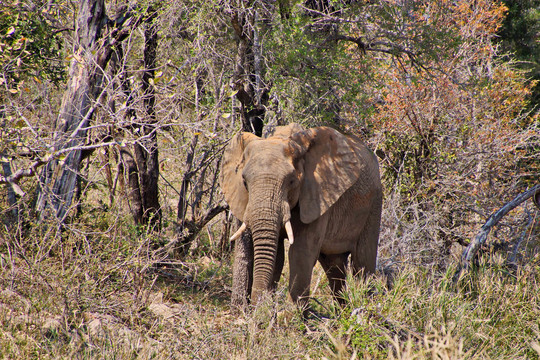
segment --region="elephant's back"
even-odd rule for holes
[[[362,172],[358,180],[365,183],[369,186],[378,187],[376,188],[382,189],[380,178],[379,167],[378,159],[375,153],[359,138],[353,135],[348,135],[347,138],[351,145],[354,149],[359,160],[363,166]]]

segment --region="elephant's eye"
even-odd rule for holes
[[[247,191],[248,188],[247,183],[245,179],[243,179],[243,184]]]
[[[293,176],[293,177],[290,178],[289,182],[289,186],[295,186],[295,185],[297,182],[297,178]]]

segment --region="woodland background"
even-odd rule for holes
[[[540,5],[534,0],[502,1],[327,0],[181,1],[25,1],[0,1],[0,298],[0,357],[5,358],[441,358],[538,358],[540,351],[540,229],[539,212],[529,200],[513,210],[493,228],[472,269],[457,282],[453,277],[462,252],[491,214],[520,193],[538,184],[540,176],[540,64]],[[228,212],[217,182],[222,150],[238,130],[264,134],[268,128],[292,122],[310,126],[326,125],[361,136],[379,156],[385,195],[377,275],[364,281],[348,279],[348,307],[334,305],[318,267],[312,285],[313,305],[329,318],[306,323],[287,297],[285,280],[274,297],[255,310],[230,308],[234,251],[227,237],[238,225]]]

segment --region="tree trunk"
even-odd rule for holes
[[[103,28],[108,20],[105,11],[104,0],[89,0],[80,2],[77,24],[75,50],[70,64],[69,79],[63,98],[55,129],[55,150],[80,146],[86,141],[87,129],[95,107],[95,103],[100,94],[103,76],[103,70],[109,58],[102,53],[97,45]],[[42,219],[51,215],[55,216],[60,222],[64,221],[73,200],[81,158],[81,150],[73,149],[63,161],[56,160],[49,162],[42,172],[36,209]]]
[[[144,211],[139,180],[139,171],[134,157],[131,151],[125,146],[119,148],[119,159],[121,166],[118,168],[122,170],[120,176],[121,184],[126,183],[126,193],[128,206],[133,218],[135,225],[144,225],[143,217]],[[127,74],[124,69],[120,68],[120,64],[124,63],[124,54],[122,46],[118,46],[112,57],[111,68],[112,78],[117,77],[120,81],[119,87],[123,92],[126,99],[126,106],[125,121],[135,121],[137,117],[136,111],[133,106],[135,96],[130,86]],[[114,100],[109,104],[111,111],[114,113],[116,106]]]
[[[237,39],[236,65],[233,76],[234,90],[236,90],[236,97],[240,104],[240,115],[243,131],[250,132],[262,137],[263,123],[265,108],[268,102],[268,90],[264,85],[264,70],[262,66],[262,42],[257,28],[259,15],[257,8],[247,13],[239,8],[231,15],[231,24],[235,32]],[[233,274],[233,282],[231,298],[231,304],[235,307],[243,307],[247,305],[251,294],[253,279],[253,245],[251,232],[247,231],[235,243]]]
[[[140,187],[142,203],[144,211],[143,216],[144,223],[154,226],[159,226],[161,219],[161,210],[159,202],[158,182],[159,176],[159,161],[157,141],[157,131],[155,111],[155,92],[153,82],[155,74],[156,62],[156,53],[158,41],[157,34],[158,29],[155,23],[156,15],[155,9],[149,7],[144,32],[145,39],[144,56],[144,64],[145,68],[142,79],[143,100],[147,119],[143,129],[144,138],[134,146],[134,151],[139,173]]]
[[[131,128],[136,128],[141,137],[137,143],[133,145],[132,151],[124,147],[119,151],[127,179],[129,206],[136,225],[148,225],[159,228],[161,219],[161,210],[159,202],[158,182],[159,174],[159,161],[157,141],[157,128],[155,112],[155,93],[153,82],[156,64],[156,53],[158,41],[157,36],[157,26],[153,22],[155,18],[155,11],[150,7],[147,11],[147,16],[145,20],[145,44],[143,52],[144,64],[144,70],[142,79],[143,101],[145,111],[143,125],[132,124]],[[123,69],[114,69],[115,72],[119,72],[120,85],[126,98],[126,120],[133,122],[137,121],[137,114],[133,106],[136,95],[130,86],[128,78]],[[123,63],[123,54],[122,47],[118,46],[115,53],[117,65]]]
[[[235,241],[235,245],[233,271],[233,280],[231,298],[231,305],[236,308],[243,309],[249,304],[249,300],[251,293],[253,281],[253,264],[254,260],[252,236],[250,231],[246,231],[242,236]]]
[[[133,155],[126,149],[121,149],[120,152],[121,160],[124,165],[124,171],[127,176],[127,189],[129,202],[128,203],[135,225],[143,225],[143,205],[139,183],[139,173]]]
[[[268,89],[265,88],[264,84],[262,64],[262,50],[260,37],[257,29],[259,16],[257,8],[250,11],[242,11],[238,9],[233,14],[231,18],[231,23],[237,38],[237,44],[236,65],[233,76],[234,91],[236,89],[236,97],[240,103],[240,114],[242,125],[242,131],[251,132],[258,136],[262,136],[263,124],[265,113],[265,107],[268,102]]]

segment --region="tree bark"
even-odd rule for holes
[[[262,136],[263,124],[265,113],[265,107],[268,102],[268,89],[265,88],[263,78],[261,41],[256,28],[258,25],[258,9],[253,9],[249,12],[236,9],[231,17],[231,24],[235,32],[237,39],[236,65],[233,76],[234,89],[236,92],[236,97],[240,103],[240,116],[242,124],[242,131],[251,132],[258,136]]]
[[[120,149],[120,156],[127,179],[129,206],[135,225],[148,225],[159,228],[161,220],[161,208],[159,202],[158,180],[159,176],[159,156],[157,142],[157,123],[155,113],[155,92],[153,82],[156,65],[156,53],[158,42],[155,10],[150,7],[146,13],[144,34],[145,38],[145,44],[143,52],[144,66],[142,81],[144,112],[144,120],[142,125],[133,124],[137,119],[137,113],[133,107],[136,95],[130,86],[128,78],[123,69],[114,69],[115,74],[119,71],[120,86],[126,98],[126,120],[133,122],[131,128],[135,129],[141,136],[138,143],[134,144],[131,151],[124,147]],[[115,48],[116,64],[123,63],[123,56],[122,46]]]
[[[231,298],[231,304],[234,308],[243,309],[248,305],[253,283],[253,272],[254,254],[252,236],[250,231],[246,231],[242,236],[235,241],[233,272],[233,280]]]
[[[127,203],[135,224],[140,225],[144,224],[143,216],[144,210],[139,180],[139,171],[134,157],[131,151],[126,147],[119,147],[119,160],[121,164],[118,168],[122,170],[121,178],[121,182],[127,179],[126,185]],[[123,92],[126,99],[126,110],[125,117],[126,121],[132,121],[136,120],[137,116],[136,112],[133,106],[134,102],[134,94],[130,86],[128,78],[124,70],[118,67],[123,63],[124,57],[123,49],[120,45],[116,50],[112,57],[113,61],[112,75],[113,79],[117,74],[120,81],[120,87]],[[112,111],[116,107],[114,101],[110,105]]]
[[[156,63],[156,55],[158,40],[157,27],[155,23],[156,15],[155,9],[151,7],[148,10],[148,17],[145,24],[144,70],[142,78],[143,101],[147,119],[143,129],[144,138],[134,147],[135,158],[138,165],[142,204],[144,209],[143,218],[144,223],[159,227],[161,220],[161,208],[159,202],[158,182],[159,176],[159,158],[157,140],[157,126],[155,112],[155,95],[154,82]]]
[[[120,149],[120,156],[124,166],[125,175],[127,175],[127,189],[129,202],[128,205],[134,221],[135,225],[141,225],[144,223],[143,218],[144,209],[139,184],[139,173],[133,155],[126,149]]]
[[[104,56],[98,44],[103,29],[108,20],[106,15],[104,0],[89,0],[80,2],[77,24],[75,49],[70,66],[68,82],[55,128],[55,151],[64,148],[82,146],[86,140],[87,129],[95,107],[95,102],[101,91],[103,75],[103,70],[108,60],[108,56]],[[79,172],[81,157],[81,150],[72,150],[63,161],[56,160],[49,162],[42,172],[40,181],[41,185],[36,206],[37,211],[43,219],[53,214],[60,222],[64,221],[72,202],[75,191],[77,177]]]

